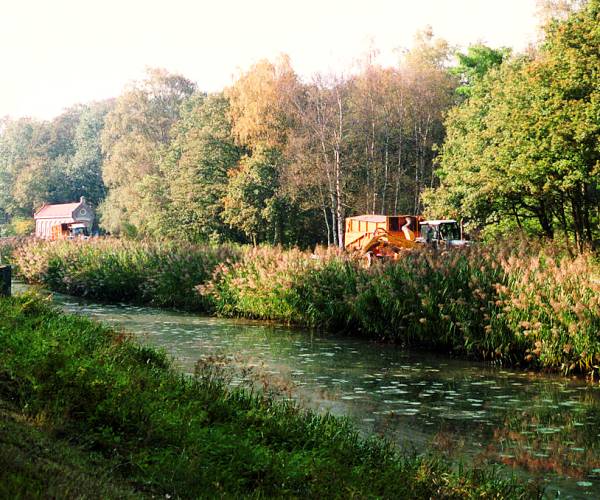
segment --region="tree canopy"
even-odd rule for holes
[[[429,210],[439,215],[463,214],[483,225],[512,225],[553,238],[559,234],[581,247],[597,243],[599,235],[600,125],[600,2],[593,0],[584,8],[574,13],[564,20],[556,20],[548,25],[544,42],[533,55],[514,58],[491,70],[472,86],[471,95],[465,102],[450,112],[446,125],[447,136],[441,152],[439,175],[442,185],[427,196]]]
[[[461,54],[428,28],[418,33],[413,44],[394,66],[380,66],[376,49],[368,52],[347,72],[315,73],[302,80],[285,54],[274,61],[262,60],[238,75],[230,87],[208,95],[186,77],[151,68],[143,80],[131,83],[115,100],[71,107],[52,121],[5,118],[0,124],[0,231],[8,231],[43,203],[69,202],[84,196],[99,209],[101,227],[108,232],[138,237],[173,238],[194,242],[229,241],[309,246],[319,242],[343,247],[345,217],[362,213],[417,214],[466,218],[487,233],[520,230],[550,238],[561,237],[581,248],[598,243],[600,222],[598,185],[600,157],[599,0],[543,0],[544,36],[522,55],[476,43]]]

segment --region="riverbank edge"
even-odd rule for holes
[[[32,499],[55,498],[116,498],[131,499],[140,497],[133,487],[114,474],[115,462],[69,441],[67,435],[61,438],[38,424],[13,402],[0,397],[0,498],[23,498]]]
[[[59,446],[69,456],[77,452],[76,472],[86,478],[91,464],[99,463],[99,471],[112,470],[114,498],[126,492],[149,496],[159,494],[182,498],[216,496],[264,496],[440,498],[470,498],[479,495],[504,498],[539,498],[537,487],[499,478],[492,469],[455,470],[438,456],[402,456],[393,446],[377,438],[363,439],[345,419],[317,415],[285,402],[277,402],[262,395],[228,388],[217,371],[209,367],[195,377],[187,378],[177,373],[163,353],[138,344],[131,337],[84,318],[61,313],[38,296],[30,293],[17,297],[0,299],[0,345],[0,398],[10,404],[0,417],[28,437],[30,453],[21,448],[19,462],[23,467],[0,468],[1,482],[8,489],[5,493],[35,496],[49,486],[40,473],[38,451]],[[15,451],[6,438],[7,426],[3,426],[0,455],[6,462]],[[71,484],[55,485],[57,494],[72,493]],[[54,462],[62,460],[59,452]]]
[[[241,248],[193,245],[179,246],[173,242],[131,241],[109,238],[90,241],[27,241],[11,253],[25,281],[44,285],[50,290],[109,303],[126,303],[209,314],[218,316],[265,320],[322,331],[394,343],[414,349],[439,352],[474,360],[493,361],[506,367],[584,376],[591,380],[600,378],[600,283],[592,279],[600,270],[594,254],[571,255],[557,246],[525,241],[440,252],[427,251],[411,252],[398,261],[365,268],[351,256],[332,249],[318,249],[314,255],[297,249],[273,247]]]

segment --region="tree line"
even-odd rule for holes
[[[114,100],[75,106],[50,122],[5,118],[0,127],[0,217],[5,231],[14,229],[44,202],[69,202],[85,195],[98,209],[101,227],[107,232],[134,237],[176,238],[188,241],[233,241],[308,246],[318,242],[342,246],[345,217],[361,213],[410,213],[462,217],[489,234],[517,229],[550,237],[564,237],[581,247],[598,241],[598,184],[600,149],[598,0],[590,0],[547,24],[543,41],[523,54],[477,45],[458,55],[450,45],[425,29],[395,67],[380,66],[374,49],[346,73],[318,73],[304,81],[296,74],[288,57],[257,62],[221,92],[206,94],[187,78],[156,69],[149,70],[144,81],[134,82]]]

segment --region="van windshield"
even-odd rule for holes
[[[449,222],[447,223],[443,223],[439,225],[439,230],[440,238],[447,241],[454,240],[461,240],[460,233],[460,228],[457,222]]]

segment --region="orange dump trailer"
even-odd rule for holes
[[[396,215],[392,216],[380,215],[362,215],[346,218],[345,247],[347,251],[358,251],[364,254],[369,253],[378,256],[392,256],[397,254],[400,250],[414,248],[420,244],[416,241],[420,236],[420,224],[423,216],[411,215]]]

